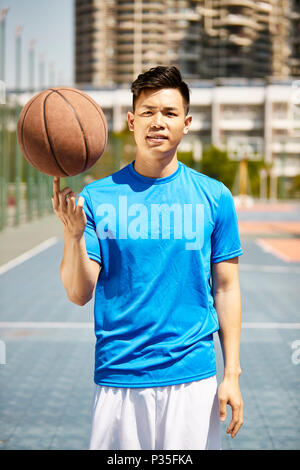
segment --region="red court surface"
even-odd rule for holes
[[[289,262],[300,262],[300,239],[292,238],[262,238],[257,239],[257,243],[263,250],[271,253],[284,261]]]
[[[258,234],[275,234],[284,233],[289,234],[300,235],[300,222],[296,221],[266,221],[268,222],[260,221],[239,221],[239,231],[241,234],[245,234],[249,233],[253,234],[257,233]]]
[[[279,203],[255,203],[252,205],[247,206],[241,205],[237,205],[236,210],[237,208],[237,212],[293,212],[297,210],[297,206],[295,204]]]

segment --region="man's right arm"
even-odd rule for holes
[[[78,305],[85,305],[93,296],[94,290],[97,282],[100,270],[100,264],[90,259],[87,253],[84,236],[84,232],[87,221],[85,213],[83,209],[84,198],[80,196],[77,206],[75,205],[76,197],[75,193],[68,187],[60,192],[60,179],[56,176],[53,180],[53,190],[52,203],[54,212],[63,224],[64,232],[64,252],[62,261],[60,267],[60,274],[62,282],[65,288],[69,299],[74,303]]]
[[[85,304],[92,299],[94,291],[100,271],[100,264],[97,262],[89,258],[86,249],[84,235],[79,239],[74,238],[67,233],[64,234],[64,252],[62,261],[60,267],[60,276],[67,293],[69,299],[74,303],[81,306]]]

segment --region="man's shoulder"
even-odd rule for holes
[[[92,193],[96,191],[109,189],[110,190],[118,184],[119,184],[126,181],[127,173],[127,169],[128,165],[127,165],[121,169],[102,178],[93,181],[85,185],[84,190],[88,192]]]
[[[185,172],[189,177],[195,184],[200,186],[203,190],[214,192],[212,193],[220,194],[221,190],[222,190],[223,184],[222,182],[210,176],[204,174],[182,163],[181,163],[183,167]]]

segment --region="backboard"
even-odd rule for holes
[[[237,136],[231,136],[227,138],[227,150],[229,159],[239,161],[243,159],[254,160],[261,160],[263,157],[263,138],[259,137]]]

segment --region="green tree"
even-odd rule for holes
[[[230,189],[233,187],[234,182],[238,169],[238,162],[230,160],[228,156],[227,152],[221,150],[216,147],[211,145],[211,146],[204,148],[202,156],[201,167],[201,173],[218,180],[221,181]]]
[[[291,184],[288,193],[288,197],[290,198],[294,198],[299,199],[300,197],[300,174],[298,174],[291,179]]]

